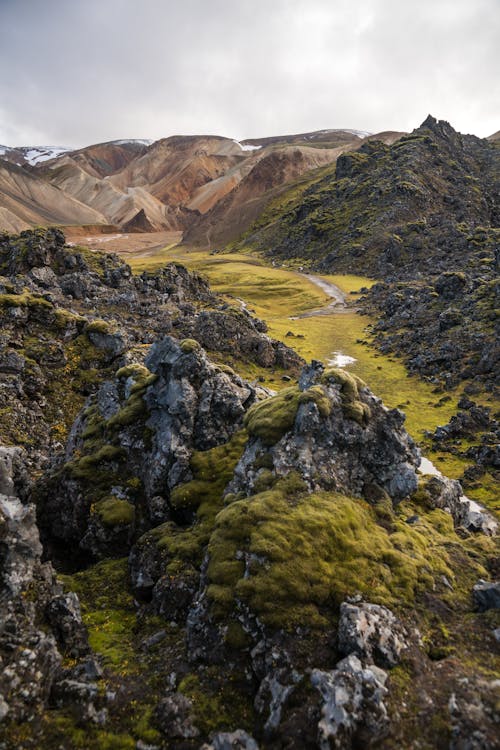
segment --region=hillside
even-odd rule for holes
[[[9,231],[19,231],[34,225],[67,224],[95,224],[106,223],[104,216],[98,211],[89,206],[25,169],[0,159],[0,228]]]
[[[216,243],[236,238],[256,217],[275,191],[315,168],[332,163],[343,150],[357,148],[362,141],[362,135],[354,131],[330,130],[304,134],[263,138],[261,144],[255,141],[241,142],[218,136],[174,136],[154,142],[126,140],[97,144],[76,150],[20,147],[16,148],[1,147],[5,159],[23,167],[51,186],[57,187],[66,198],[73,198],[99,213],[102,218],[84,222],[77,210],[72,218],[66,214],[63,223],[54,217],[51,221],[66,224],[95,223],[99,221],[134,231],[175,229],[187,231],[186,240],[195,244],[205,244],[213,236]],[[38,212],[35,201],[33,216],[18,212],[12,203],[1,215],[3,228],[13,230],[36,224],[45,224],[43,200]]]
[[[466,268],[471,258],[477,255],[479,240],[473,236],[477,228],[495,226],[498,222],[499,152],[495,145],[485,140],[458,134],[448,124],[429,117],[421,127],[389,146],[375,139],[364,143],[358,151],[341,156],[336,164],[282,210],[280,204],[268,208],[244,238],[251,246],[270,252],[275,257],[305,259],[323,270],[348,270],[355,264],[359,271],[379,278],[412,276],[417,272],[435,272],[450,265],[451,256],[457,271]],[[490,241],[484,252],[493,247]]]

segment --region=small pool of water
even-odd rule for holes
[[[354,357],[344,354],[340,352],[334,352],[331,358],[326,361],[328,365],[336,367],[343,368],[357,361]]]

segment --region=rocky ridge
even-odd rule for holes
[[[265,335],[266,325],[245,312],[231,308],[212,292],[201,277],[176,264],[169,264],[158,271],[134,277],[129,267],[117,257],[65,245],[64,235],[57,229],[25,231],[20,236],[0,235],[0,316],[2,324],[0,362],[0,413],[2,417],[2,439],[28,448],[31,458],[39,463],[50,453],[57,453],[86,397],[96,390],[102,379],[113,374],[123,365],[143,362],[147,346],[159,335],[170,333],[181,339],[188,336],[207,346],[213,354],[237,361],[256,361],[264,368],[298,369],[302,361],[293,351]]]
[[[417,747],[415,741],[458,749],[473,736],[476,747],[495,747],[495,635],[498,625],[495,529],[487,523],[474,523],[460,512],[460,484],[441,478],[418,480],[419,452],[404,429],[404,414],[384,406],[359,379],[316,362],[302,370],[298,383],[273,394],[212,359],[230,346],[243,361],[300,364],[290,351],[263,335],[261,323],[224,305],[200,278],[175,265],[136,278],[118,259],[65,246],[61,233],[50,230],[1,239],[2,313],[5,322],[4,407],[31,430],[54,426],[52,409],[64,408],[72,429],[59,433],[59,445],[33,441],[27,456],[12,447],[0,454],[2,507],[0,562],[7,627],[0,736],[6,747],[171,748],[282,748]],[[50,372],[76,380],[63,402],[64,389],[47,390]],[[29,500],[35,502],[47,562],[41,562],[42,549]],[[38,402],[39,418],[28,424],[26,415]],[[31,658],[12,638],[12,632],[35,653]],[[28,486],[25,467],[37,478],[33,490]],[[58,568],[67,592],[55,578],[52,563]],[[45,403],[39,402],[43,378]]]

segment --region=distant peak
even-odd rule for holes
[[[458,134],[451,125],[447,121],[443,120],[437,120],[436,118],[429,114],[422,124],[418,130],[425,128],[430,130],[440,137],[449,138]]]

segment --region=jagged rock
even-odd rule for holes
[[[389,719],[384,701],[387,691],[385,684],[388,675],[381,669],[375,666],[365,667],[356,656],[351,655],[338,663],[335,670],[329,672],[316,669],[311,673],[311,683],[320,693],[323,701],[321,709],[322,718],[318,725],[318,745],[321,750],[346,750],[357,747],[371,747],[387,733]]]
[[[340,609],[340,617],[338,631],[339,653],[347,655],[353,653],[365,662],[370,663],[375,663],[384,668],[390,668],[396,666],[400,661],[401,653],[407,646],[404,630],[401,624],[390,610],[385,607],[365,602],[356,603],[342,602]]]
[[[490,582],[483,580],[481,580],[473,586],[473,598],[476,605],[480,611],[484,611],[492,609],[500,609],[500,582]]]
[[[478,504],[464,496],[461,485],[458,481],[448,479],[443,476],[432,476],[427,482],[425,486],[432,507],[448,510],[451,514],[455,524],[473,532],[481,532],[491,536],[495,535],[498,530],[498,523],[494,517]]]
[[[280,669],[276,669],[266,675],[260,684],[254,703],[255,709],[262,715],[267,716],[264,726],[264,731],[268,736],[277,730],[280,724],[283,709],[289,697],[302,678],[298,672],[289,668],[284,668]]]
[[[212,736],[210,742],[203,745],[199,750],[259,750],[258,746],[255,740],[243,730],[236,730],[233,732],[224,732],[218,733]]]
[[[9,494],[0,493],[0,712],[4,718],[13,721],[24,721],[46,706],[54,683],[58,678],[62,658],[50,626],[54,625],[58,635],[67,647],[81,653],[88,653],[89,649],[85,631],[79,617],[79,602],[74,594],[63,595],[50,563],[41,564],[42,549],[36,524],[34,505],[24,504],[12,493],[26,488],[26,476],[21,464],[23,453],[19,450],[0,446],[1,485]],[[52,618],[45,618],[51,602],[54,603],[51,612]]]
[[[235,472],[235,477],[226,491],[234,493],[245,492],[248,496],[259,490],[262,478],[269,469],[262,467],[262,456],[266,455],[274,477],[286,476],[293,471],[298,471],[310,490],[328,489],[371,498],[375,491],[386,493],[397,503],[417,488],[416,470],[421,457],[418,450],[403,428],[404,415],[396,409],[388,410],[361,381],[343,371],[334,369],[323,371],[323,365],[316,363],[302,373],[298,387],[285,391],[253,408],[244,420],[251,437]]]
[[[154,446],[147,464],[146,488],[149,495],[159,494],[190,478],[189,459],[192,449],[207,450],[228,440],[241,422],[246,409],[255,401],[255,389],[234,373],[222,371],[210,363],[202,349],[196,342],[187,340],[180,344],[169,336],[153,346],[145,362],[150,371],[157,376],[157,380],[146,396],[146,403],[150,411],[148,425],[154,432]]]
[[[8,447],[0,445],[0,495],[21,497],[21,499],[25,498],[28,490],[28,479],[25,467],[25,453],[20,447]]]
[[[155,722],[159,729],[166,737],[187,739],[199,736],[199,731],[194,724],[191,714],[192,710],[192,702],[181,693],[175,693],[171,695],[168,695],[160,701],[155,710]]]
[[[204,311],[186,321],[179,322],[184,334],[197,340],[208,350],[225,352],[243,359],[253,361],[264,367],[271,368],[285,368],[297,372],[304,363],[301,357],[287,346],[264,335],[267,329],[265,323],[253,317],[246,311],[238,311],[230,309],[226,311],[210,310]]]
[[[260,683],[254,702],[254,706],[257,712],[265,717],[264,732],[267,737],[272,736],[279,727],[284,709],[290,696],[302,679],[302,675],[294,668],[289,655],[286,651],[263,637],[252,650],[250,654],[253,672]]]
[[[123,332],[110,332],[94,330],[90,330],[88,336],[90,340],[96,348],[103,351],[113,359],[124,353],[127,347]]]
[[[171,508],[170,495],[175,486],[193,479],[190,461],[193,451],[205,451],[227,442],[240,427],[246,410],[256,399],[256,389],[244,381],[232,371],[225,371],[211,363],[198,343],[192,340],[178,342],[169,336],[152,345],[144,366],[130,365],[118,370],[116,382],[104,384],[76,421],[68,445],[66,471],[45,489],[39,512],[42,527],[50,538],[78,544],[95,557],[127,553],[134,539],[160,520],[171,518],[182,523],[192,519],[192,511]],[[97,452],[91,440],[89,453],[85,437],[96,429],[106,436]],[[107,487],[103,476],[105,460],[109,466]],[[99,466],[100,476],[91,471],[94,465]],[[159,506],[158,499],[163,499],[163,507]]]
[[[82,656],[89,653],[88,635],[85,626],[82,621],[79,601],[77,596],[74,592],[69,592],[55,597],[50,600],[46,609],[47,617],[59,644],[66,653],[74,657]]]

